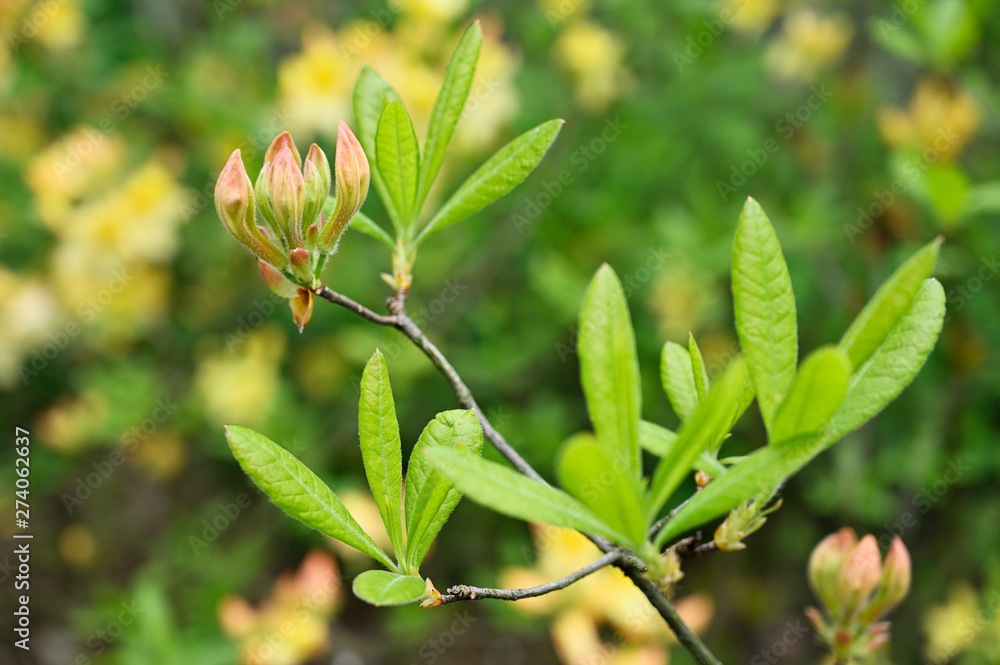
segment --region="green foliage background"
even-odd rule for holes
[[[639,344],[645,418],[676,425],[656,372],[661,345],[695,332],[714,377],[735,349],[728,265],[736,219],[746,195],[761,201],[781,239],[796,293],[801,349],[835,342],[871,293],[903,259],[939,233],[946,236],[937,273],[948,295],[948,318],[937,348],[914,384],[876,420],[816,460],[784,489],[784,505],[738,554],[720,554],[687,564],[680,592],[708,591],[718,606],[705,640],[725,662],[747,661],[775,642],[811,601],[805,579],[807,554],[824,535],[844,525],[881,537],[900,532],[913,557],[915,577],[910,597],[893,616],[893,660],[918,663],[941,616],[927,614],[958,585],[972,585],[983,609],[1000,585],[1000,421],[1000,324],[997,42],[1000,13],[992,0],[779,5],[757,35],[728,23],[715,3],[605,0],[588,7],[561,3],[474,3],[444,23],[443,57],[471,17],[484,16],[520,60],[512,81],[521,102],[491,144],[447,157],[446,193],[501,143],[552,116],[567,122],[541,166],[513,194],[420,248],[410,306],[511,442],[549,479],[560,444],[588,426],[574,349],[576,316],[586,285],[601,261],[612,264],[625,283]],[[96,663],[236,663],[236,650],[219,629],[216,604],[228,592],[259,600],[322,539],[260,498],[225,447],[218,411],[207,407],[206,358],[238,358],[253,344],[277,349],[272,391],[250,424],[289,448],[335,487],[363,487],[355,390],[365,361],[378,345],[389,362],[405,456],[428,419],[456,405],[443,379],[394,332],[373,327],[344,310],[319,303],[305,334],[297,334],[283,303],[270,298],[248,254],[224,233],[211,204],[212,185],[228,151],[248,141],[258,149],[246,156],[252,178],[280,118],[279,62],[298,51],[304,28],[389,16],[384,36],[405,20],[379,3],[131,3],[87,0],[14,4],[2,10],[7,53],[0,61],[0,179],[1,342],[10,369],[0,408],[11,449],[14,425],[32,430],[32,611],[37,663],[68,662],[79,653]],[[104,141],[122,140],[127,174],[155,155],[179,181],[177,249],[155,265],[171,284],[161,299],[135,299],[130,319],[111,305],[91,322],[75,299],[60,294],[56,263],[73,258],[56,250],[73,234],[41,221],[45,187],[31,186],[31,165],[41,151],[80,124],[96,125],[112,120]],[[446,526],[424,569],[442,588],[453,583],[492,584],[503,567],[529,565],[530,535],[522,525],[464,501]],[[369,662],[406,662],[452,621],[453,611],[374,610],[348,597],[330,653],[357,651]],[[544,625],[498,605],[469,608],[479,620],[439,662],[557,662]],[[603,27],[624,49],[612,93],[600,103],[585,103],[556,46],[566,27],[579,19]],[[795,12],[809,8],[843,17],[852,35],[842,54],[796,80],[777,75],[781,65],[809,61],[775,49]],[[378,310],[388,290],[377,274],[390,268],[382,246],[350,231],[323,276],[328,285]],[[29,36],[24,22],[52,4],[75,8],[82,35],[75,43]],[[932,137],[957,130],[963,138],[927,160],[924,145],[886,139],[902,122],[885,116],[887,106],[902,109]],[[991,614],[955,663],[1000,663],[1000,618]],[[205,549],[193,549],[190,539],[242,492],[253,500]],[[169,434],[170,442],[142,456],[128,432],[156,414],[158,401],[173,405],[148,440]],[[90,640],[132,598],[148,609],[115,641]],[[16,336],[48,288],[63,300],[54,324]],[[2,532],[13,533],[13,455],[0,454]],[[78,506],[65,500],[118,449],[130,453]],[[68,323],[80,325],[35,375],[17,372]],[[755,408],[737,429],[733,453],[765,441]],[[120,101],[151,66],[167,75],[125,111]],[[789,660],[814,662],[819,654],[807,639],[789,647]],[[939,101],[911,108],[913,91],[931,81]],[[294,134],[301,150],[316,139],[332,158],[333,136]],[[42,290],[26,309],[10,304],[28,282]],[[261,327],[240,328],[254,311],[270,311]],[[374,219],[385,219],[374,194],[362,209]],[[92,556],[79,558],[81,528],[89,534]],[[6,638],[0,652],[22,660]],[[976,119],[956,106],[970,98]]]

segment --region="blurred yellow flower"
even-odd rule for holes
[[[288,129],[294,134],[322,133],[334,137],[340,120],[352,117],[350,95],[358,67],[352,66],[347,54],[332,31],[324,27],[310,27],[303,36],[302,52],[283,61],[278,67],[278,84],[281,103],[290,108]]]
[[[596,23],[585,19],[570,22],[561,32],[553,48],[556,59],[572,76],[575,96],[578,104],[588,111],[597,113],[602,111],[624,91],[628,78],[628,73],[624,66],[625,46],[620,38]]]
[[[219,622],[224,632],[239,643],[240,661],[246,665],[296,665],[315,658],[327,648],[329,643],[328,623],[339,609],[343,599],[343,589],[338,567],[331,556],[321,551],[312,551],[306,557],[295,574],[285,573],[276,582],[270,596],[255,608],[242,598],[235,596],[224,597],[217,607]]]
[[[123,169],[126,152],[124,140],[117,134],[106,134],[93,126],[81,126],[68,133],[38,154],[27,165],[25,179],[34,196],[36,212],[43,223],[51,229],[58,230],[68,222],[73,204],[85,197],[106,188]]]
[[[943,603],[930,608],[924,613],[923,628],[927,638],[926,654],[932,662],[947,662],[975,640],[982,626],[977,623],[977,615],[980,609],[979,597],[976,591],[965,582],[953,586],[949,591],[947,600]]]
[[[142,469],[151,477],[158,480],[166,480],[174,477],[184,466],[187,456],[187,451],[183,442],[176,434],[165,432],[155,432],[139,444],[129,456],[129,461]]]
[[[231,351],[222,351],[199,361],[196,369],[194,383],[206,414],[211,421],[216,422],[252,425],[259,422],[267,415],[278,389],[280,363],[284,354],[286,338],[279,330],[265,325],[252,334],[244,344]]]
[[[541,7],[545,14],[546,19],[552,28],[556,28],[563,23],[581,16],[589,10],[591,5],[591,0],[540,0]]]
[[[798,9],[784,17],[781,33],[769,47],[765,57],[765,62],[772,73],[784,79],[808,82],[813,81],[819,72],[837,60],[850,42],[853,32],[853,27],[849,19],[842,15],[824,16],[811,9]]]
[[[48,445],[58,450],[67,451],[74,451],[91,442],[99,431],[105,424],[112,406],[106,396],[96,389],[86,389],[78,395],[68,398],[62,398],[40,416],[38,427],[42,440]]]
[[[771,24],[778,12],[778,3],[774,0],[723,0],[720,16],[727,12],[731,16],[730,23],[735,31],[755,36],[762,34]]]
[[[34,23],[37,27],[37,39],[49,49],[53,51],[67,51],[78,45],[83,35],[84,27],[84,16],[75,0],[61,0],[57,2],[46,2],[36,3],[38,10],[35,14]]]
[[[47,363],[49,356],[61,349],[61,339],[50,339],[49,335],[56,332],[65,319],[57,299],[49,286],[39,279],[16,274],[0,267],[0,386],[9,389],[23,381],[20,363],[25,362],[28,371],[33,363],[39,367]],[[51,344],[52,350],[45,348]]]
[[[44,141],[44,129],[38,118],[32,115],[24,113],[12,114],[0,114],[0,126],[4,127],[4,132],[0,133],[0,159],[7,159],[18,162],[26,161],[37,152]],[[0,48],[0,72],[2,72],[3,52]]]
[[[82,524],[70,524],[61,531],[58,538],[58,549],[63,560],[73,568],[89,568],[96,558],[97,550],[97,542],[91,530]]]
[[[916,87],[907,110],[891,107],[883,107],[878,113],[878,128],[884,140],[895,149],[914,149],[928,154],[928,162],[950,161],[956,157],[975,133],[980,123],[980,113],[973,98],[957,87],[937,78],[924,78]]]
[[[669,646],[675,639],[663,620],[633,583],[618,568],[606,567],[560,591],[515,603],[514,608],[527,613],[556,615],[551,627],[552,640],[565,665],[585,664],[597,659],[617,665],[628,663],[661,664],[669,661]],[[532,524],[537,555],[535,568],[516,567],[501,572],[500,585],[506,588],[525,588],[561,578],[599,558],[601,552],[582,535],[570,529]],[[714,613],[714,606],[707,596],[697,594],[677,601],[676,607],[687,624],[696,632],[704,631]],[[602,626],[611,627],[619,637],[618,644],[609,644],[599,638]]]

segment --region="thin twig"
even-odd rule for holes
[[[453,366],[406,313],[403,298],[391,297],[387,303],[391,316],[379,315],[356,302],[324,286],[315,288],[315,293],[329,302],[343,306],[373,323],[397,328],[425,353],[451,386],[460,404],[465,408],[474,410],[482,425],[485,438],[522,474],[544,484],[548,484],[538,472],[514,450],[506,440],[492,425]],[[613,551],[620,552],[613,563],[623,571],[643,593],[664,619],[679,641],[692,655],[699,665],[722,665],[683,621],[662,591],[652,580],[645,576],[645,566],[634,556],[622,555],[622,550],[606,539],[590,534],[584,534],[609,556]]]
[[[441,595],[440,604],[471,600],[493,599],[509,601],[514,601],[544,595],[564,588],[600,569],[618,562],[622,553],[618,550],[613,550],[594,562],[561,579],[534,587],[519,589],[501,589],[485,588],[463,585],[458,585],[450,587],[447,595]]]

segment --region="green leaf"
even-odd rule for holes
[[[407,563],[412,573],[418,569],[431,545],[462,496],[461,492],[426,460],[423,451],[431,446],[467,451],[479,456],[483,445],[483,431],[474,411],[452,410],[438,414],[425,428],[411,453],[406,479],[406,493],[405,510],[407,530]]]
[[[606,447],[598,444],[596,437],[588,432],[572,437],[565,445],[557,466],[560,483],[570,494],[579,500],[607,523],[630,538],[630,546],[637,549],[645,540],[646,523],[639,490],[630,475],[630,468],[619,459],[613,458]]]
[[[677,440],[677,434],[668,429],[648,421],[642,420],[639,427],[639,440],[642,448],[655,455],[662,457],[670,453]],[[720,475],[726,471],[725,467],[714,457],[705,451],[695,461],[693,468],[704,471],[710,475],[715,476]]]
[[[395,249],[395,245],[391,237],[384,229],[368,217],[359,211],[351,220],[349,227],[350,228],[375,238],[382,242],[391,250]]]
[[[655,537],[654,544],[659,549],[670,540],[687,531],[726,514],[735,507],[762,493],[771,493],[787,478],[807,463],[817,452],[817,436],[805,436],[789,441],[780,446],[768,446],[757,450],[716,478],[689,500]]]
[[[770,435],[770,442],[779,444],[798,435],[820,433],[840,404],[847,390],[851,369],[850,362],[844,352],[835,347],[830,346],[819,349],[805,359],[798,370],[797,376],[787,396],[778,408],[773,429]]]
[[[391,569],[396,570],[395,565],[368,534],[364,532],[339,499],[317,476],[289,452],[255,431],[239,426],[231,425],[226,427],[226,439],[235,457],[245,472],[268,496],[272,502],[288,514],[320,532],[350,545]]]
[[[588,409],[598,440],[637,488],[641,479],[641,462],[638,438],[641,403],[641,388],[635,337],[623,288],[614,270],[605,263],[598,269],[585,295],[580,314],[578,345],[582,383]]]
[[[397,93],[383,78],[367,65],[364,65],[355,84],[353,95],[353,105],[355,117],[358,126],[357,137],[369,161],[372,181],[389,215],[397,234],[403,233],[402,219],[400,213],[396,208],[378,169],[376,149],[376,136],[380,118],[387,105],[392,102],[402,103]]]
[[[794,381],[797,361],[797,336],[795,299],[786,263],[772,225],[758,203],[749,197],[739,218],[733,252],[732,286],[736,327],[748,370],[765,424],[770,432],[776,410]]]
[[[388,606],[399,605],[419,601],[425,596],[426,584],[424,580],[416,576],[399,574],[387,571],[377,570],[370,570],[362,573],[355,578],[352,587],[354,593],[358,598],[375,606]]]
[[[618,543],[629,543],[629,539],[605,522],[584,505],[564,492],[526,477],[502,465],[485,460],[466,452],[437,447],[425,450],[425,456],[436,468],[470,499],[493,510],[509,516],[527,521],[538,521],[554,525],[602,535]]]
[[[524,180],[540,161],[558,135],[564,121],[556,118],[542,124],[516,138],[503,147],[469,177],[450,198],[418,235],[412,244],[418,247],[429,234],[467,218],[503,196]]]
[[[655,471],[647,499],[647,518],[651,521],[657,516],[664,505],[692,468],[699,455],[724,436],[731,421],[744,380],[744,361],[738,357],[726,370],[681,429],[674,445],[666,456],[662,457]]]
[[[641,447],[655,455],[662,457],[668,453],[677,441],[677,433],[651,422],[642,420],[639,425],[639,439]]]
[[[471,87],[482,44],[482,31],[479,21],[475,21],[469,26],[455,50],[445,72],[445,77],[429,119],[427,138],[424,148],[424,164],[420,174],[420,180],[414,214],[416,218],[439,171],[446,151],[460,117]]]
[[[709,379],[706,371],[703,357],[692,333],[689,333],[689,353],[694,383],[699,401],[704,399],[709,389]]]
[[[377,348],[364,370],[360,384],[359,427],[362,456],[367,478],[376,503],[399,561],[405,560],[405,542],[403,538],[401,444],[387,368],[383,355]]]
[[[918,291],[922,288],[924,281],[930,276],[937,259],[942,238],[938,238],[920,249],[898,268],[879,289],[859,314],[844,335],[838,346],[847,353],[854,368],[860,367],[884,341],[903,315],[909,310]]]
[[[925,280],[912,305],[866,362],[852,374],[845,397],[830,422],[825,445],[830,445],[871,418],[889,403],[912,381],[933,349],[942,327],[945,310],[945,294],[940,284],[932,278]]]
[[[829,446],[874,415],[898,394],[914,377],[932,349],[940,331],[943,319],[945,298],[943,290],[937,280],[927,279],[911,307],[866,364],[852,375],[845,397],[829,422],[825,433],[799,435],[778,445],[759,449],[709,484],[689,501],[656,537],[654,543],[659,547],[678,535],[727,513],[733,508],[760,493],[771,491]]]
[[[698,406],[699,397],[695,382],[690,352],[674,342],[667,342],[663,348],[660,367],[661,381],[673,409],[682,422],[687,420]]]
[[[420,164],[420,157],[416,134],[411,121],[401,103],[393,101],[386,106],[379,121],[375,141],[376,145],[377,167],[389,197],[405,225],[412,219]]]

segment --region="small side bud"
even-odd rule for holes
[[[346,124],[341,120],[338,130],[338,138],[335,159],[335,174],[336,202],[334,210],[320,236],[320,250],[328,253],[335,248],[337,240],[348,224],[350,220],[359,210],[367,195],[370,182],[370,167],[366,156],[357,139]]]
[[[292,273],[304,283],[311,284],[315,278],[310,254],[305,248],[298,248],[291,251],[289,255],[291,269]]]
[[[265,163],[274,162],[282,150],[286,148],[290,150],[293,158],[297,166],[301,169],[302,161],[291,135],[287,130],[275,137],[265,154]]]
[[[298,288],[296,297],[290,300],[290,307],[293,315],[293,319],[301,334],[311,318],[313,310],[313,295],[310,290],[303,288]]]
[[[272,292],[283,298],[291,299],[298,297],[298,287],[286,278],[284,274],[273,266],[259,259],[258,260],[258,266],[262,277],[265,283]]]
[[[325,180],[322,171],[311,159],[307,158],[305,162],[304,173],[304,184],[305,182],[302,226],[306,228],[316,222],[319,218],[330,191],[329,173]]]
[[[911,560],[907,549],[900,538],[895,536],[885,559],[878,590],[874,598],[865,613],[865,618],[869,621],[873,621],[887,613],[900,603],[907,594],[911,583]]]
[[[302,217],[305,185],[303,175],[295,160],[292,152],[287,148],[282,148],[272,165],[267,188],[272,210],[278,227],[290,248],[304,247],[302,225]]]

